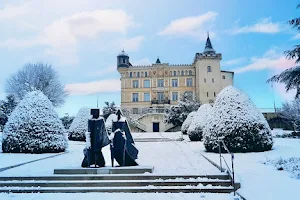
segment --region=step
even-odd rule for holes
[[[152,173],[154,169],[154,167],[152,166],[134,166],[130,167],[111,167],[91,168],[81,168],[61,169],[54,169],[54,174],[135,174]]]
[[[198,186],[172,186],[174,187],[166,186],[162,186],[157,187],[153,186],[148,186],[144,187],[102,187],[84,188],[80,187],[64,188],[54,188],[32,187],[28,188],[12,187],[0,188],[0,193],[87,193],[92,192],[113,193],[229,193],[233,192],[233,187],[210,186],[205,187],[205,186],[200,187]]]
[[[225,174],[215,175],[170,175],[148,174],[94,174],[96,175],[88,174],[84,174],[80,175],[64,175],[42,176],[27,176],[5,177],[0,177],[0,181],[25,180],[23,181],[29,180],[33,180],[40,181],[38,180],[50,181],[69,180],[67,181],[74,180],[127,180],[151,180],[160,179],[164,180],[171,179],[179,179],[177,178],[186,179],[193,179],[202,178],[213,179],[226,180],[230,179],[229,175]]]
[[[135,187],[139,186],[142,187],[151,185],[154,186],[197,186],[201,185],[204,186],[210,185],[213,186],[224,186],[228,187],[232,185],[230,180],[215,180],[201,179],[197,180],[197,179],[192,180],[186,179],[188,180],[178,180],[132,180],[131,181],[125,180],[119,181],[121,180],[115,181],[4,181],[0,182],[0,187],[84,187],[82,188],[91,187]]]

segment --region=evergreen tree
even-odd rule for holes
[[[279,74],[274,76],[266,81],[268,82],[266,83],[275,82],[283,83],[285,84],[285,88],[287,92],[292,89],[296,89],[296,93],[295,98],[300,98],[300,66],[296,66],[294,67],[286,70]],[[287,59],[295,59],[296,64],[300,63],[300,45],[295,45],[293,49],[285,51],[284,54],[285,54]],[[300,17],[289,20],[288,23],[294,28],[298,30],[296,31],[300,31]],[[298,4],[297,8],[300,8],[300,4]]]
[[[74,117],[72,116],[70,117],[68,113],[65,113],[65,116],[61,118],[61,120],[65,128],[65,129],[69,129],[69,128],[72,123],[74,119]]]
[[[117,108],[114,102],[114,101],[110,103],[109,102],[105,102],[105,105],[102,110],[103,116],[106,120],[110,114],[115,114],[117,110]]]
[[[184,94],[181,99],[182,100],[179,100],[177,105],[173,105],[166,109],[165,112],[164,121],[167,123],[171,123],[175,126],[182,126],[183,123],[186,119],[188,115],[192,112],[197,110],[200,106],[201,105],[199,101],[198,100],[194,100],[194,98],[187,93],[184,93]]]
[[[27,94],[20,102],[9,117],[3,131],[2,146],[3,152],[18,153],[48,153],[61,152],[66,149],[68,144],[67,141],[66,133],[61,121],[56,113],[52,104],[46,96],[41,91],[34,91]]]
[[[0,101],[0,131],[2,130],[4,126],[8,119],[8,118],[14,109],[17,105],[16,99],[15,99],[14,95],[8,95],[7,97],[6,95],[6,100],[4,100]]]

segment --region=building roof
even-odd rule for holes
[[[124,51],[124,49],[117,55],[120,56],[127,56],[128,58],[128,54]]]
[[[161,62],[159,58],[157,58],[156,63],[157,64],[161,64]]]
[[[208,33],[207,39],[203,53],[206,54],[211,53],[215,54],[217,52],[213,49],[209,36],[209,35]]]

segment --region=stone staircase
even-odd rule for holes
[[[102,168],[93,168],[91,169],[79,169],[72,172],[61,169],[57,169],[55,174],[51,176],[13,177],[0,177],[0,192],[11,193],[82,193],[95,192],[118,193],[181,193],[230,193],[234,190],[229,176],[225,174],[217,175],[158,175],[149,173],[137,174],[142,172],[143,170],[136,171],[137,173],[133,174],[135,169],[130,170],[116,171],[111,171],[107,173],[103,171],[96,171]],[[236,184],[235,189],[239,188],[241,184]]]

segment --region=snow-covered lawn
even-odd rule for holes
[[[241,189],[237,191],[248,200],[265,199],[271,200],[292,199],[296,199],[299,195],[300,179],[293,178],[293,174],[286,171],[278,171],[276,166],[263,164],[263,162],[270,160],[276,160],[280,158],[287,159],[294,157],[300,158],[300,139],[287,139],[275,138],[273,150],[259,153],[236,153],[234,162],[235,164],[235,170],[237,179],[241,184]],[[219,164],[219,154],[207,153],[202,143],[190,142],[189,144],[193,149],[194,151],[202,153],[218,164]],[[230,155],[225,155],[227,161],[230,165]]]

